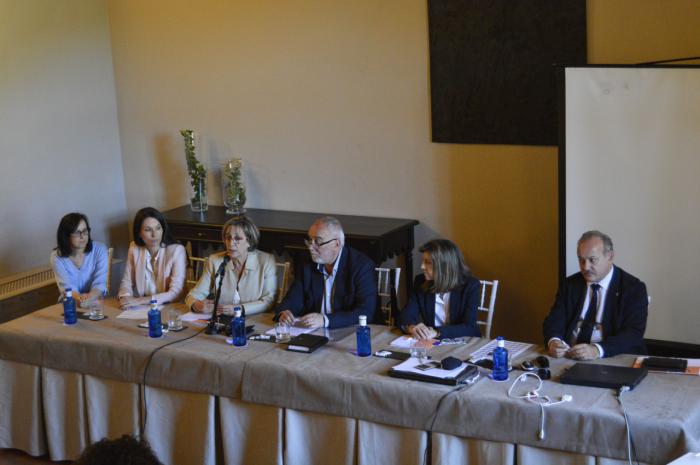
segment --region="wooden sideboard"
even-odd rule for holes
[[[306,212],[283,211],[251,208],[244,213],[257,225],[261,233],[259,248],[264,251],[290,254],[297,265],[309,257],[304,242],[308,229],[315,219],[328,214],[332,215],[342,223],[346,239],[346,244],[366,254],[378,265],[395,256],[403,255],[405,267],[403,274],[407,290],[411,288],[413,272],[414,227],[420,222],[410,219],[388,218]],[[188,204],[174,209],[163,212],[175,237],[184,243],[190,243],[194,254],[199,256],[199,252],[203,244],[211,244],[216,248],[223,247],[221,228],[233,215],[227,215],[225,207],[211,205],[205,213],[193,212]]]

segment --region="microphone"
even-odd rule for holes
[[[221,294],[221,290],[223,278],[225,274],[225,268],[230,259],[229,255],[224,255],[223,260],[218,269],[216,275],[220,276],[219,277],[218,284],[216,287],[216,292],[213,310],[212,314],[207,327],[205,333],[209,335],[219,333],[219,316],[217,311],[220,298]]]
[[[216,274],[222,277],[225,273],[225,268],[228,263],[230,260],[230,256],[228,255],[224,255],[223,260],[218,269]]]

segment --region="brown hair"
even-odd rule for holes
[[[451,241],[444,239],[433,239],[421,246],[419,250],[422,253],[428,253],[432,259],[433,265],[433,280],[425,282],[423,286],[426,292],[437,293],[449,292],[458,287],[464,285],[471,275],[470,269],[465,263],[463,255],[457,246]]]

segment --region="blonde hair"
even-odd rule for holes
[[[222,229],[222,240],[225,240],[225,236],[229,229],[235,226],[241,228],[249,244],[248,252],[256,249],[260,238],[260,233],[256,225],[246,216],[239,216],[229,219],[224,225]]]
[[[468,279],[471,275],[470,269],[466,264],[462,253],[454,243],[445,239],[432,239],[419,248],[420,253],[429,253],[433,264],[433,280],[425,282],[423,286],[426,292],[437,293],[448,292],[465,284]]]

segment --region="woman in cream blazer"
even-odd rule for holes
[[[261,234],[253,222],[246,217],[237,217],[227,221],[222,230],[223,239],[226,250],[209,256],[205,264],[203,272],[196,286],[192,288],[185,300],[187,306],[195,312],[210,311],[219,279],[218,273],[226,255],[230,260],[225,265],[218,310],[233,304],[242,304],[246,316],[270,310],[273,304],[277,286],[276,267],[273,255],[256,249]]]
[[[186,274],[187,258],[185,248],[174,240],[163,215],[157,210],[149,206],[140,210],[136,214],[133,227],[134,241],[130,244],[124,273],[118,294],[122,307],[145,305],[153,298],[160,304],[177,301],[182,298]]]

